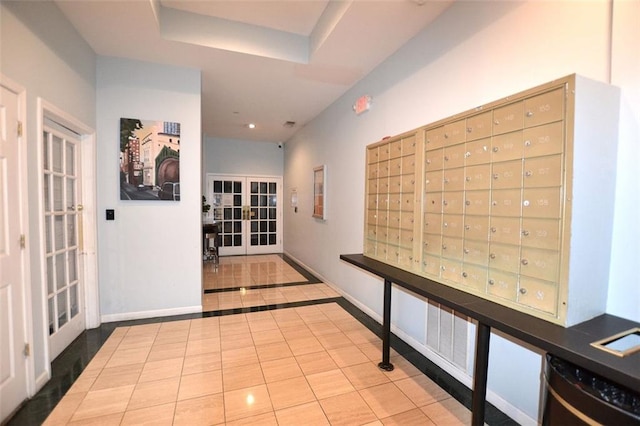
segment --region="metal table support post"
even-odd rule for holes
[[[391,281],[385,279],[384,282],[383,316],[383,334],[382,338],[383,342],[382,355],[382,361],[378,365],[379,368],[386,371],[391,371],[395,368],[390,362],[390,333],[391,311],[391,291],[392,285]]]
[[[490,334],[490,327],[478,321],[476,339],[476,348],[474,372],[474,378],[472,398],[472,420],[471,424],[474,426],[481,426],[484,424],[486,392],[487,386],[488,367]]]

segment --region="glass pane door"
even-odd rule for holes
[[[218,245],[219,255],[237,255],[245,253],[245,248],[244,221],[245,211],[243,205],[244,195],[246,184],[243,178],[226,177],[212,180],[212,188],[211,203],[214,220],[219,224]]]
[[[211,204],[211,218],[219,224],[218,251],[221,256],[282,252],[282,216],[280,210],[282,181],[281,177],[256,177],[217,175],[208,175],[207,184],[207,203]]]
[[[247,249],[247,254],[269,253],[282,252],[279,206],[280,202],[279,180],[272,178],[248,178],[250,190],[249,204],[250,210],[249,220],[250,224],[249,235],[249,246]]]
[[[79,233],[81,204],[79,204],[79,141],[53,129],[45,128],[43,135],[43,192],[46,270],[48,321],[52,357],[69,344],[84,328],[84,316],[81,302],[82,298]]]

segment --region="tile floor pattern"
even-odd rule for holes
[[[203,269],[203,285],[205,292],[203,296],[203,311],[211,311],[280,304],[338,297],[341,295],[324,283],[307,284],[308,279],[284,261],[280,255],[270,255],[221,257],[218,266],[212,262],[205,262]],[[298,283],[306,285],[292,285],[282,286],[277,284],[291,284]],[[232,289],[236,291],[218,291]],[[257,286],[264,288],[250,288]]]
[[[470,423],[470,412],[402,357],[392,351],[393,372],[385,372],[377,368],[381,350],[381,340],[335,302],[298,307],[124,327],[115,330],[47,419],[46,425],[114,424],[195,425],[203,424],[320,425],[453,425]]]

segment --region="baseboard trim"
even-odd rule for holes
[[[173,316],[196,313],[202,313],[202,304],[193,306],[174,308],[170,308],[155,310],[111,314],[101,315],[101,323],[107,323],[121,321],[144,319],[159,317]]]

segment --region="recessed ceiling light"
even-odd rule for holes
[[[246,126],[250,129],[253,129],[257,126],[253,123],[250,123]]]

